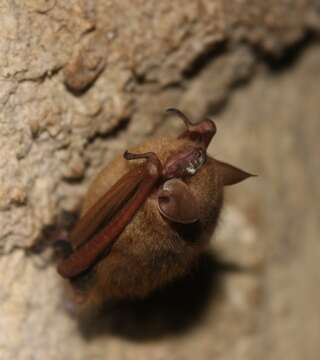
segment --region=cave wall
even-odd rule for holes
[[[317,358],[319,325],[315,315],[320,294],[317,289],[318,223],[318,192],[319,166],[316,161],[319,105],[319,3],[315,1],[209,1],[95,1],[25,0],[17,2],[1,0],[0,59],[0,216],[0,357],[4,359],[62,359],[112,358],[187,359],[197,354],[201,359]],[[225,208],[217,232],[212,241],[212,257],[204,260],[204,265],[193,277],[142,303],[125,304],[83,323],[68,311],[60,279],[56,273],[50,240],[57,229],[72,226],[91,178],[118,153],[150,136],[177,133],[181,125],[163,115],[166,107],[178,107],[195,119],[208,115],[214,116],[219,131],[210,150],[211,154],[259,174],[259,178],[227,191]]]

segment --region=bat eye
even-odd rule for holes
[[[177,223],[188,224],[193,223],[199,220],[200,215],[199,214],[200,212],[197,200],[192,192],[186,184],[182,180],[178,179],[170,179],[164,183],[159,191],[158,196],[158,205],[160,213],[167,219]]]

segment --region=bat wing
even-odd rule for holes
[[[74,250],[78,248],[82,245],[96,233],[98,228],[104,223],[107,223],[125,203],[132,195],[142,180],[145,173],[144,165],[136,167],[124,175],[90,208],[80,219],[70,234],[69,239]]]
[[[68,257],[62,260],[58,266],[58,271],[61,276],[67,278],[72,278],[77,276],[91,267],[104,252],[111,246],[133,217],[153,189],[161,174],[161,166],[160,162],[154,164],[155,158],[152,159],[128,172],[113,185],[108,192],[101,197],[84,215],[70,235],[70,240],[73,246],[74,250]]]

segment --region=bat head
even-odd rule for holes
[[[183,120],[186,126],[186,130],[177,139],[188,139],[188,144],[179,149],[166,160],[163,170],[163,175],[165,179],[176,178],[181,178],[192,175],[195,175],[200,168],[204,165],[207,159],[207,149],[217,130],[215,123],[211,119],[206,119],[197,123],[193,124],[186,115],[179,110],[170,107],[166,112],[174,114]],[[232,185],[242,181],[253,175],[246,172],[238,168],[223,162],[216,161],[217,165],[216,167],[224,185]]]

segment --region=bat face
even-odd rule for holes
[[[98,175],[89,189],[85,199],[80,220],[71,234],[69,241],[73,249],[70,255],[57,266],[60,275],[68,279],[74,291],[76,301],[87,303],[101,303],[110,299],[141,298],[146,296],[154,290],[189,272],[201,253],[205,251],[209,240],[215,228],[222,205],[224,185],[233,185],[251,175],[232,166],[209,157],[205,151],[216,131],[215,124],[210,120],[205,120],[196,124],[191,124],[184,114],[174,109],[168,110],[181,117],[188,129],[177,138],[161,138],[149,140],[129,153],[125,152],[125,158],[120,157],[116,159]]]

